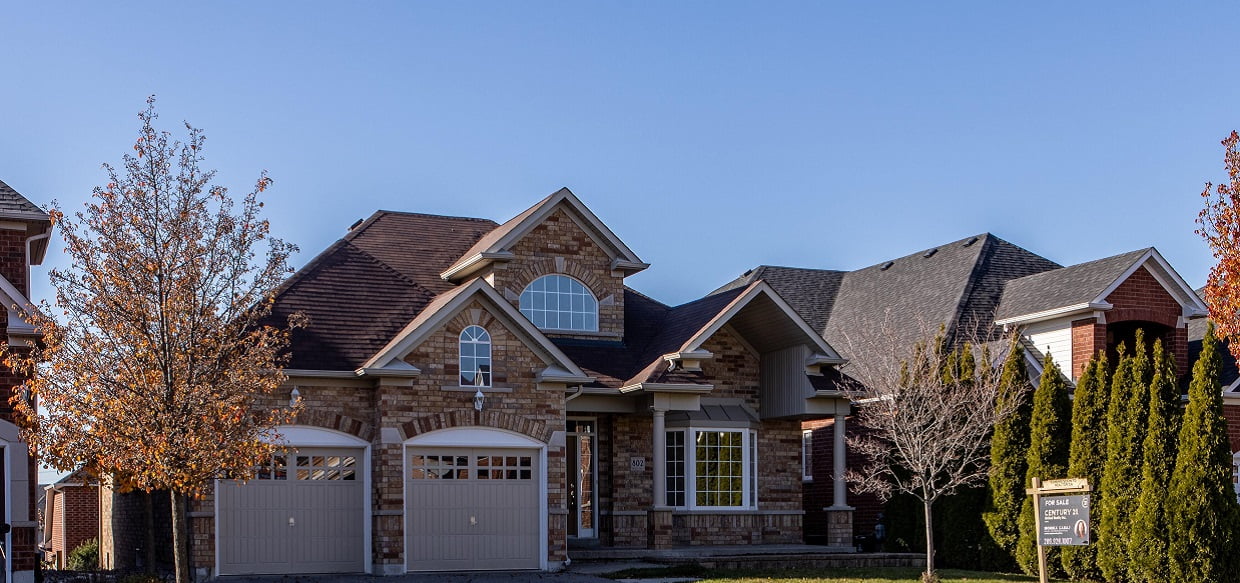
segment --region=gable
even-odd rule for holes
[[[1147,292],[1159,287],[1180,306],[1181,315],[1190,318],[1205,316],[1207,311],[1203,302],[1154,248],[1148,248],[1033,275],[1008,282],[996,318],[996,324],[1022,324],[1071,315],[1110,310],[1114,307],[1109,300],[1112,294],[1140,271],[1152,277],[1158,285],[1150,287]]]
[[[480,278],[438,296],[379,351],[358,369],[358,374],[371,375],[417,376],[421,372],[405,360],[406,356],[430,339],[441,337],[442,329],[467,310],[466,319],[482,321],[483,313],[499,323],[517,339],[535,353],[547,367],[540,373],[540,379],[550,382],[585,383],[592,380],[556,346],[540,332],[493,288]]]
[[[648,267],[591,211],[567,188],[562,188],[487,234],[468,250],[451,266],[441,273],[441,277],[450,281],[461,281],[492,263],[510,261],[513,256],[513,249],[516,244],[555,213],[560,212],[573,221],[611,260],[610,268],[626,274],[636,273]]]

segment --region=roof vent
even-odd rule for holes
[[[753,272],[755,270],[751,269],[747,269],[741,276],[742,277],[746,277],[750,276]]]
[[[348,231],[352,231],[364,222],[364,219],[359,218],[359,219],[349,226]]]
[[[978,237],[974,236],[976,237],[972,237],[965,242],[962,246],[964,247],[968,247],[977,242],[978,241]]]
[[[937,248],[934,248],[927,251],[923,254],[923,258],[929,258],[933,256],[938,250]]]
[[[892,267],[894,262],[892,261],[888,261],[880,267],[880,271],[885,271]]]

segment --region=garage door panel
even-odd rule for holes
[[[502,450],[451,448],[420,448],[409,452],[407,481],[406,536],[408,567],[414,571],[449,570],[535,569],[540,567],[540,531],[539,476],[537,469],[538,450]]]
[[[289,456],[289,471],[241,484],[230,481],[220,481],[217,492],[219,511],[220,574],[280,574],[358,572],[364,571],[365,534],[363,530],[365,505],[363,484],[356,470],[364,450],[303,449]],[[347,469],[355,479],[351,480],[340,479]],[[342,460],[351,460],[352,466],[345,468]]]

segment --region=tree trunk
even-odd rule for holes
[[[170,491],[171,503],[173,549],[175,570],[175,583],[191,583],[190,569],[186,504],[185,497],[174,491]]]
[[[151,491],[146,491],[143,498],[145,515],[144,565],[142,565],[144,571],[150,573],[156,573],[155,526],[153,499],[154,495]]]
[[[925,524],[926,550],[926,569],[923,574],[922,581],[927,583],[937,581],[937,577],[935,573],[934,558],[935,554],[933,529],[932,510],[932,502],[928,499],[923,500]]]

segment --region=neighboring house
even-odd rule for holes
[[[44,553],[45,560],[57,569],[67,568],[67,559],[70,552],[86,541],[99,538],[99,481],[87,471],[80,469],[45,487],[43,499],[43,537],[40,546]]]
[[[1062,266],[990,234],[973,236],[859,270],[847,272],[764,266],[755,268],[721,290],[765,281],[852,363],[889,358],[898,352],[869,349],[879,343],[875,336],[892,328],[891,323],[910,323],[906,328],[894,327],[905,351],[924,334],[921,324],[942,325],[949,340],[996,339],[1003,329],[1016,327],[1021,330],[1033,379],[1041,374],[1042,358],[1048,352],[1073,382],[1098,350],[1107,350],[1115,363],[1115,347],[1122,341],[1131,346],[1136,329],[1144,329],[1148,338],[1161,338],[1174,356],[1181,376],[1189,373],[1189,322],[1203,322],[1207,311],[1202,301],[1155,249],[1148,248],[1067,267]],[[805,477],[804,498],[806,539],[816,543],[827,536],[830,510],[838,507],[833,498],[843,485],[833,479],[834,462],[844,447],[834,445],[839,423],[827,419],[805,421],[803,439],[812,463]],[[873,534],[880,506],[873,498],[848,493],[848,505],[856,508],[855,527],[857,534]],[[841,371],[865,381],[864,377],[846,365]],[[864,460],[848,458],[848,465],[859,465]]]
[[[51,231],[51,223],[47,214],[6,184],[0,181],[0,300],[4,307],[0,312],[7,342],[13,347],[23,347],[37,338],[34,328],[22,318],[18,310],[29,308],[29,266],[42,263]],[[0,469],[2,473],[0,502],[3,506],[3,522],[12,529],[0,537],[7,556],[3,564],[6,581],[17,583],[33,582],[38,559],[36,497],[37,473],[34,457],[22,441],[6,394],[0,401],[0,447],[2,454]],[[0,364],[0,383],[11,388],[19,385],[25,380]]]
[[[293,332],[287,389],[272,406],[300,400],[303,409],[293,425],[278,428],[289,454],[275,457],[249,484],[219,481],[213,494],[191,508],[192,558],[199,571],[222,575],[360,572],[388,575],[416,571],[560,568],[575,545],[650,548],[708,544],[798,543],[803,540],[800,443],[802,420],[847,415],[849,403],[840,390],[842,357],[765,282],[758,281],[672,308],[626,287],[625,278],[649,267],[566,188],[501,225],[488,220],[378,211],[294,274],[279,290],[271,323],[280,324],[298,310],[309,316],[310,326]],[[836,542],[851,545],[850,511],[840,509]],[[112,537],[123,538],[126,526],[104,513]],[[112,545],[119,562],[125,545]]]

